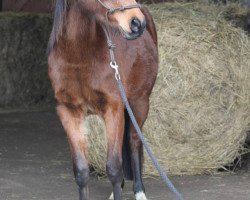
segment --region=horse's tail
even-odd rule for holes
[[[124,136],[123,143],[122,156],[123,162],[122,162],[124,177],[128,180],[133,180],[133,174],[131,162],[131,156],[130,139],[130,130],[129,132],[130,126],[130,119],[126,110],[125,111],[125,121]]]

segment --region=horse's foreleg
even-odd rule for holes
[[[114,200],[121,200],[122,198],[122,192],[121,185],[123,180],[122,159],[122,146],[123,142],[124,126],[124,109],[123,105],[116,104],[108,107],[104,115],[104,119],[106,126],[108,149],[108,153],[107,164],[106,168],[108,177],[112,184],[113,188],[113,196]]]
[[[88,188],[89,172],[88,163],[86,159],[87,141],[86,134],[82,126],[83,121],[84,117],[83,113],[79,107],[79,109],[75,108],[68,107],[63,105],[59,105],[57,109],[58,109],[58,114],[65,130],[66,132],[70,148],[73,162],[73,168],[76,181],[79,187],[79,190],[80,200],[87,200],[89,199],[88,194]]]
[[[136,131],[133,125],[130,121],[130,142],[131,154],[131,158],[132,164],[131,162],[133,173],[133,192],[134,190],[136,200],[147,200],[146,196],[145,195],[145,189],[142,182],[142,172],[143,152],[143,147],[142,143],[137,135]],[[135,101],[137,102],[132,102],[131,105],[132,108],[139,126],[140,126],[141,129],[147,117],[149,108],[149,99],[147,98],[142,98]]]

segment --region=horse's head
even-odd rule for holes
[[[121,31],[123,35],[126,39],[131,40],[135,39],[142,35],[143,32],[146,26],[146,22],[145,17],[141,11],[140,9],[140,5],[135,2],[137,1],[133,0],[96,0],[101,6],[103,10],[105,10],[106,15],[107,17],[106,19],[111,23],[118,26]]]

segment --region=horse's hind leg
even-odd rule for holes
[[[87,200],[89,199],[88,194],[88,189],[89,171],[88,164],[86,158],[87,143],[86,134],[83,129],[81,124],[83,123],[84,116],[82,110],[77,108],[68,107],[63,105],[59,105],[57,109],[58,109],[58,114],[60,118],[67,135],[68,140],[71,152],[71,154],[73,162],[73,168],[75,176],[76,181],[79,187],[79,190],[80,200]]]
[[[124,126],[124,107],[121,103],[116,103],[108,107],[104,115],[104,119],[106,126],[108,149],[107,155],[108,153],[107,164],[107,173],[108,177],[112,184],[113,188],[113,194],[114,200],[121,200],[122,198],[122,191],[121,187],[123,180],[122,159],[122,146],[123,142]]]
[[[135,194],[136,200],[147,200],[146,196],[145,195],[145,189],[142,182],[142,172],[143,152],[143,147],[142,143],[137,135],[136,131],[132,123],[130,121],[130,127],[129,127],[131,155],[131,162],[133,173],[133,190]],[[149,100],[148,96],[143,98],[138,99],[134,102],[131,102],[131,107],[133,111],[139,126],[140,126],[141,129],[147,117],[149,108]]]

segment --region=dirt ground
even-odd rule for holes
[[[61,200],[78,199],[77,188],[73,178],[68,146],[61,126],[56,115],[53,111],[24,111],[17,111],[13,112],[0,112],[0,200]],[[182,193],[186,200],[250,200],[250,169],[246,169],[236,174],[212,176],[194,176],[172,177],[173,182]],[[154,179],[145,179],[146,192],[149,200],[174,200],[175,198],[163,184],[160,180]],[[93,176],[90,182],[90,197],[94,200],[106,200],[111,191],[111,186],[106,178],[99,179]],[[132,184],[127,182],[124,192],[124,200],[134,200],[131,190]]]

